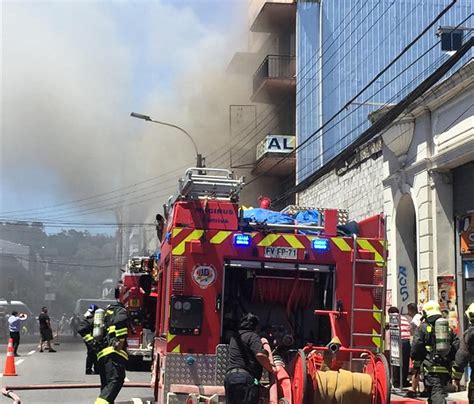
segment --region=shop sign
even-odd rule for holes
[[[390,362],[392,366],[400,366],[401,358],[401,336],[400,321],[399,314],[395,313],[389,315],[389,324],[390,346]]]
[[[257,151],[256,156],[257,160],[261,158],[264,154],[271,152],[274,153],[289,153],[293,151],[295,146],[295,136],[285,135],[267,135],[265,139],[257,145]]]
[[[460,238],[461,254],[474,254],[474,213],[472,215],[465,217],[461,220]]]

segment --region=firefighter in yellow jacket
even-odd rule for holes
[[[99,371],[101,383],[101,391],[99,397],[96,399],[95,404],[112,404],[123,386],[126,374],[125,369],[128,358],[128,354],[125,350],[126,346],[127,328],[128,321],[127,312],[123,305],[119,303],[109,305],[105,311],[99,309],[95,311],[94,322],[93,337],[98,341],[97,358],[97,367]]]
[[[446,404],[446,395],[443,388],[447,385],[452,369],[450,364],[454,361],[454,357],[459,346],[459,340],[449,327],[448,320],[443,318],[440,311],[439,304],[435,301],[429,301],[423,307],[423,312],[425,320],[417,330],[412,343],[411,356],[413,360],[415,373],[421,371],[424,376],[424,383],[429,395],[428,403],[437,404]]]

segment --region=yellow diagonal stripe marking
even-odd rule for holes
[[[374,253],[375,260],[378,261],[383,261],[383,257],[368,240],[361,239],[357,241],[358,244],[362,249],[367,250]],[[382,264],[381,263],[377,263],[377,266],[382,266]]]
[[[386,240],[379,240],[379,242],[382,246],[382,247],[386,248],[388,245],[388,241]]]
[[[180,344],[179,344],[170,352],[176,353],[180,353]]]
[[[268,235],[262,239],[258,245],[258,246],[262,246],[267,247],[265,246],[270,246],[282,235],[276,234],[270,234]]]
[[[378,312],[374,312],[373,315],[374,318],[380,325],[382,321],[382,313]],[[374,303],[373,308],[373,310],[380,310]]]
[[[184,229],[180,228],[174,228],[172,232],[172,236],[174,237],[181,233],[181,231]]]
[[[172,341],[176,336],[177,335],[174,335],[168,332],[167,337],[167,341],[168,343]]]
[[[295,235],[283,235],[284,239],[288,242],[291,247],[298,249],[302,249],[306,248],[304,246],[298,239]]]
[[[173,249],[172,254],[175,255],[183,255],[185,251],[185,246],[186,242],[199,239],[202,235],[203,234],[203,230],[194,230],[182,241]]]
[[[342,238],[338,237],[333,237],[335,238],[331,238],[332,241],[341,251],[348,252],[352,250],[351,246]]]
[[[210,241],[211,244],[220,244],[227,239],[227,237],[233,232],[227,231],[220,231],[212,237]]]
[[[372,332],[372,333],[374,336],[372,337],[372,341],[380,350],[382,346],[382,341],[380,336],[379,336],[377,331],[373,329]]]

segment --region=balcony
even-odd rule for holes
[[[296,160],[294,155],[283,160],[280,160],[293,151],[295,147],[295,136],[291,135],[278,135],[268,134],[262,141],[257,144],[256,153],[256,162],[252,171],[255,176],[270,171],[269,175],[276,176],[286,176],[295,171]],[[279,164],[275,166],[276,162]]]
[[[255,32],[277,33],[283,31],[295,32],[296,12],[296,0],[275,0],[271,1],[259,0],[251,0],[249,8],[250,31]]]
[[[279,98],[290,95],[295,92],[296,86],[296,62],[294,56],[274,55],[268,55],[264,60],[255,73],[253,77],[253,94],[251,98],[251,102],[272,103],[278,102]]]

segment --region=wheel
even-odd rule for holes
[[[306,361],[306,355],[304,351],[300,349],[297,354],[294,361],[293,375],[292,380],[292,398],[293,404],[303,404],[307,390],[307,383],[308,379]]]
[[[375,404],[390,404],[390,396],[391,392],[390,387],[390,374],[388,362],[386,358],[383,354],[377,354],[375,357],[375,376],[374,380],[376,381]]]

